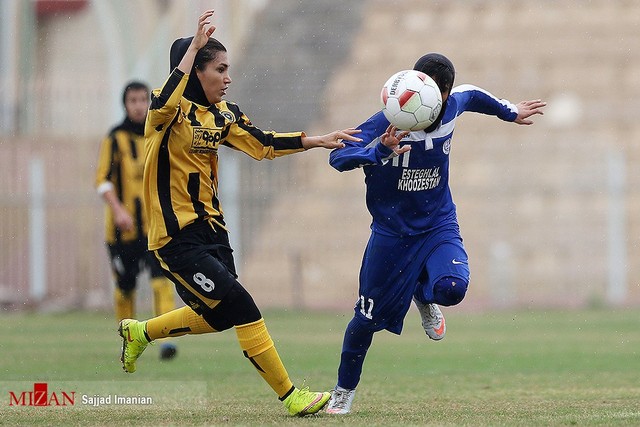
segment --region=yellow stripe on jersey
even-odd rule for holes
[[[175,68],[161,89],[153,90],[150,110],[147,116],[145,131],[144,203],[149,221],[149,249],[154,250],[165,245],[175,233],[187,225],[199,219],[217,219],[220,223],[223,215],[218,198],[218,147],[223,144],[247,154],[256,160],[267,159],[303,151],[301,140],[302,132],[280,133],[261,130],[255,127],[237,105],[226,101],[207,107],[196,104],[182,97],[189,76]]]
[[[120,128],[116,128],[101,142],[96,173],[95,186],[99,187],[106,183],[111,183],[117,196],[134,220],[134,230],[122,232],[115,225],[111,208],[105,204],[105,239],[107,243],[112,244],[119,242],[129,242],[137,239],[146,233],[146,225],[142,217],[143,181],[144,155],[144,137],[133,132]]]

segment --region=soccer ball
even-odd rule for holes
[[[382,88],[381,99],[383,106],[382,112],[390,123],[401,130],[413,131],[425,129],[435,122],[442,108],[442,100],[440,90],[432,78],[419,71],[413,70],[403,70],[390,77]]]

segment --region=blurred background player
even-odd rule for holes
[[[105,222],[106,242],[109,252],[112,270],[116,286],[114,292],[116,321],[135,316],[136,283],[141,272],[148,267],[153,295],[153,308],[156,315],[162,314],[175,308],[173,285],[163,274],[158,261],[147,249],[147,225],[142,204],[144,155],[144,126],[150,102],[150,90],[143,82],[131,81],[124,89],[122,98],[125,111],[125,117],[122,123],[113,128],[101,144],[96,175],[97,190],[105,202]],[[172,359],[177,351],[175,344],[165,341],[160,344],[160,359]]]
[[[209,25],[213,11],[209,10],[200,15],[195,36],[176,40],[170,48],[170,74],[161,89],[154,90],[147,120],[145,137],[144,198],[149,220],[149,249],[154,251],[167,275],[174,283],[179,296],[188,305],[145,321],[126,319],[121,321],[119,330],[122,341],[121,361],[126,372],[135,373],[137,360],[151,341],[168,336],[214,333],[234,328],[243,353],[293,416],[316,413],[324,407],[330,396],[329,392],[314,392],[294,386],[279,356],[261,313],[250,294],[239,281],[218,194],[218,149],[223,145],[241,151],[257,160],[269,159],[318,147],[331,149],[343,146],[342,139],[357,141],[353,129],[333,132],[323,136],[308,136],[301,132],[279,133],[257,129],[235,103],[223,100],[231,82],[227,49],[217,40],[210,37],[216,28]]]
[[[345,330],[337,383],[326,411],[332,414],[345,414],[349,412],[361,374],[366,354],[376,332],[384,329],[397,334],[401,334],[404,318],[413,299],[421,315],[423,328],[430,339],[437,340],[443,339],[446,331],[445,319],[438,305],[451,306],[460,303],[465,296],[469,280],[468,258],[460,234],[456,212],[449,186],[449,157],[454,129],[458,116],[467,111],[496,116],[503,120],[525,125],[531,124],[530,116],[541,113],[545,103],[539,100],[525,101],[515,105],[472,85],[463,85],[453,88],[455,69],[450,60],[443,55],[432,53],[419,58],[413,68],[428,75],[437,83],[442,95],[443,106],[437,120],[428,129],[413,132],[401,131],[391,125],[382,112],[378,112],[359,127],[361,142],[345,142],[345,147],[330,152],[330,164],[340,172],[362,167],[365,174],[367,207],[373,219],[370,238],[364,253],[359,279],[359,300],[354,309],[355,314]]]

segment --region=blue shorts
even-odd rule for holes
[[[369,324],[371,329],[375,331],[386,329],[393,333],[401,334],[404,318],[410,306],[414,293],[420,286],[433,289],[433,285],[443,277],[455,277],[469,282],[468,258],[457,225],[433,232],[415,236],[399,237],[372,233],[365,251],[360,272],[359,298],[354,309],[356,317]]]

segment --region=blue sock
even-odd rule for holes
[[[346,329],[342,349],[340,365],[338,371],[338,386],[347,389],[355,389],[359,382],[366,354],[372,342],[374,332],[369,329],[366,324],[355,316],[348,325]]]

